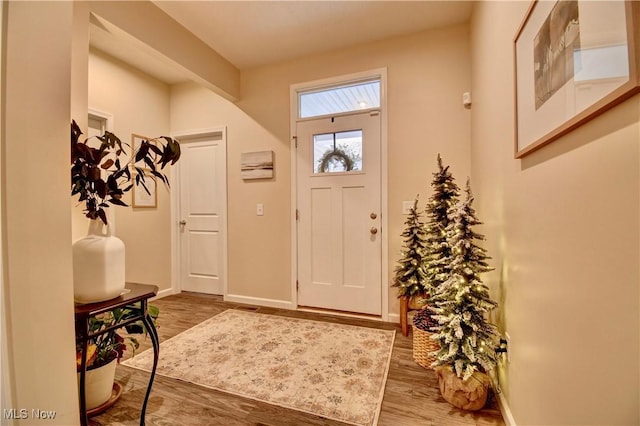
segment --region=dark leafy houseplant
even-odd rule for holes
[[[108,224],[105,210],[110,204],[128,206],[122,199],[123,195],[135,185],[141,185],[148,194],[147,179],[159,179],[169,187],[169,178],[161,171],[165,166],[175,164],[179,159],[181,154],[179,142],[167,136],[142,140],[140,147],[123,163],[120,158],[127,155],[126,149],[129,145],[123,142],[111,132],[105,131],[103,135],[94,137],[101,143],[97,148],[89,145],[90,138],[81,139],[82,132],[74,119],[71,124],[71,196],[79,195],[79,201],[85,204],[85,216],[90,219],[101,219],[103,223]]]
[[[124,337],[117,333],[115,329],[93,338],[88,342],[86,363],[87,369],[94,369],[108,364],[115,359],[119,361],[123,356],[128,344],[132,351],[132,356],[135,355],[135,350],[139,348],[139,340],[133,335],[146,333],[143,325],[140,320],[123,326],[127,333]],[[117,328],[117,326],[138,315],[139,307],[124,307],[89,318],[89,333],[91,334],[112,327]],[[153,305],[148,305],[148,314],[155,323],[159,314],[159,309]],[[77,356],[76,358],[78,371],[81,367],[81,347],[77,344],[76,351]]]

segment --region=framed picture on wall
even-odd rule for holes
[[[156,146],[156,142],[150,138],[137,134],[132,133],[131,138],[131,151],[132,149],[131,155],[130,162],[133,163],[135,158],[135,153],[140,149],[142,141],[144,140],[148,141]]]
[[[157,182],[150,175],[145,178],[144,183],[141,180],[139,184],[134,184],[132,188],[132,208],[157,208]],[[144,168],[145,172],[150,172],[150,171]]]
[[[539,1],[533,0],[514,39],[515,83],[515,158],[521,158],[568,133],[598,115],[640,92],[640,29],[640,2],[628,1],[615,1],[597,2],[582,0]]]
[[[274,155],[273,151],[260,151],[258,152],[249,152],[241,153],[241,178],[245,180],[254,179],[268,179],[273,178],[274,162]]]

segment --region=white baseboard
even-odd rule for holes
[[[290,301],[262,298],[248,296],[228,294],[229,295],[224,296],[224,301],[244,304],[277,308],[292,310],[296,309],[294,304]],[[168,288],[158,292],[158,295],[150,300],[155,300],[171,295],[179,293],[172,288]],[[389,313],[387,321],[393,323],[400,323],[400,315],[395,313]]]
[[[498,397],[498,403],[504,422],[506,426],[517,426],[514,418],[511,412],[509,407],[508,402],[505,397],[495,376],[496,375],[492,375],[492,385],[494,390],[494,394]]]
[[[240,303],[244,304],[261,306],[291,310],[295,309],[294,304],[290,301],[270,299],[254,297],[228,294],[224,297],[224,301],[229,302]]]
[[[155,300],[168,296],[175,294],[177,294],[176,293],[173,288],[167,288],[169,289],[160,290],[156,296],[151,299],[151,300]]]

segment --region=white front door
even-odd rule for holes
[[[226,148],[222,134],[195,139],[178,138],[181,143],[181,157],[179,165],[180,274],[180,290],[212,294],[224,294],[224,266],[226,206]]]
[[[298,266],[298,305],[377,315],[381,315],[381,197],[380,114],[377,110],[368,112],[297,122],[297,194],[298,224],[297,228]]]

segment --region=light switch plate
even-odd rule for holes
[[[259,216],[263,216],[264,214],[264,207],[262,203],[258,203],[256,206],[256,214]]]

